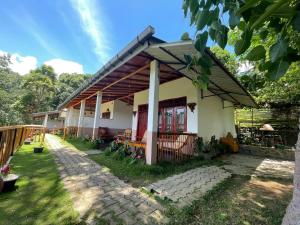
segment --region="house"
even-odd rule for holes
[[[64,127],[65,113],[66,112],[62,111],[61,111],[56,110],[52,111],[32,113],[32,118],[37,124],[42,125],[46,127],[48,131],[56,130],[65,128]]]
[[[146,141],[146,164],[154,164],[157,160],[161,150],[171,144],[177,148],[181,146],[187,146],[187,137],[202,137],[208,141],[213,134],[218,138],[225,136],[229,132],[236,136],[234,120],[234,110],[236,106],[247,106],[252,107],[256,105],[253,99],[243,86],[239,82],[214,55],[210,50],[205,51],[214,63],[207,90],[201,90],[191,83],[197,74],[193,69],[189,69],[183,55],[197,53],[191,40],[167,43],[153,36],[154,32],[153,27],[148,27],[96,73],[92,78],[85,83],[62,103],[58,109],[67,109],[66,127],[76,126],[78,137],[87,133],[91,134],[93,138],[97,137],[99,127],[107,126],[114,123],[114,129],[128,127],[132,129],[132,141]],[[109,117],[102,113],[108,112],[107,107],[110,113],[110,121],[104,121],[102,116]],[[163,135],[169,135],[167,139],[174,138],[168,143],[162,143]],[[86,112],[91,112],[91,117],[87,117]],[[108,107],[111,103],[115,106],[112,108]],[[183,143],[179,142],[180,137]]]

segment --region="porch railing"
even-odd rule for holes
[[[197,136],[197,134],[189,133],[159,133],[158,136],[158,142],[157,140],[158,147],[157,158],[158,156],[158,161],[164,161],[162,160],[173,161],[180,161],[188,159],[194,157],[196,154],[196,148],[195,144]]]
[[[38,134],[43,136],[38,136],[42,138],[42,142],[44,141],[45,131],[45,127],[37,125],[20,125],[18,126],[12,126],[0,127],[0,168],[6,164],[9,159],[18,149],[24,142],[26,138],[31,138]]]

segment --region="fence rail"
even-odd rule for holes
[[[36,125],[19,125],[17,126],[12,126],[0,127],[0,168],[6,164],[9,159],[19,148],[24,142],[26,138],[31,138],[38,134],[42,134],[42,141],[44,141],[45,133],[45,127]]]
[[[195,143],[197,136],[196,134],[190,133],[159,133],[158,136],[158,151],[157,153],[158,161],[166,160],[169,161],[179,161],[186,160],[186,159],[194,157],[196,154],[196,148]]]

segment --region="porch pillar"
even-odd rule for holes
[[[84,116],[85,108],[85,100],[81,100],[80,109],[79,117],[78,120],[78,124],[77,137],[80,137],[82,133],[81,129],[82,130]]]
[[[92,139],[98,138],[97,137],[98,132],[100,117],[101,110],[102,98],[102,92],[98,91],[97,93],[97,97],[95,111],[94,119],[93,130]]]
[[[47,127],[48,119],[48,114],[46,114],[43,122],[43,126]]]
[[[67,115],[65,123],[65,128],[67,128],[71,126],[71,123],[73,115],[73,106],[69,107],[68,110]]]
[[[156,163],[157,161],[157,141],[158,119],[158,112],[159,90],[159,63],[157,60],[153,60],[150,64],[150,73],[149,88],[148,109],[147,135],[146,152],[146,163],[150,165]]]

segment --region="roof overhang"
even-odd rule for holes
[[[79,107],[80,101],[85,99],[87,108],[95,106],[97,90],[102,92],[102,102],[106,102],[114,100],[120,100],[132,105],[134,93],[149,89],[149,64],[154,59],[160,61],[160,84],[167,82],[183,77],[193,80],[197,75],[196,71],[192,69],[188,69],[184,57],[187,54],[191,55],[197,53],[192,41],[166,43],[157,38],[153,37],[154,31],[153,27],[149,27],[137,37],[125,48],[104,66],[90,79],[77,90],[58,107],[60,109],[66,108],[71,106],[75,107]],[[209,81],[208,90],[222,99],[232,102],[236,105],[255,107],[256,105],[255,101],[243,86],[239,82],[224,66],[208,48],[206,52],[212,59],[214,63],[212,70],[212,75],[209,76]]]

